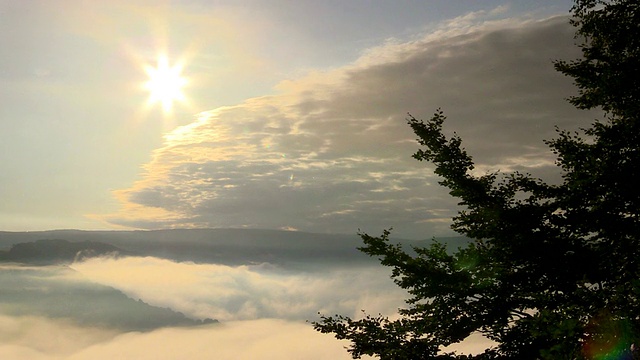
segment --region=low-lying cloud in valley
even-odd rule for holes
[[[193,328],[165,328],[143,333],[137,332],[117,334],[104,329],[81,327],[65,321],[36,317],[8,317],[0,315],[0,358],[16,360],[86,360],[135,359],[139,360],[182,359],[297,359],[351,359],[343,348],[346,344],[337,341],[330,336],[317,333],[306,323],[271,319],[232,322]]]
[[[267,264],[248,266],[233,266],[179,262],[150,257],[100,257],[72,263],[69,269],[58,266],[29,267],[14,265],[2,265],[0,283],[5,288],[20,289],[15,283],[19,282],[35,288],[24,289],[23,296],[41,297],[55,306],[42,308],[37,300],[3,296],[0,308],[0,358],[57,360],[62,359],[174,359],[178,358],[201,359],[289,359],[293,358],[326,359],[350,359],[344,348],[347,343],[336,340],[332,336],[315,332],[307,321],[318,320],[318,312],[328,315],[338,313],[358,317],[364,308],[368,313],[394,315],[406,296],[389,278],[389,268],[364,266],[328,268],[321,271],[295,272]],[[118,328],[118,320],[104,322],[104,318],[78,310],[77,301],[86,301],[98,313],[105,313],[104,295],[86,293],[86,287],[105,286],[124,293],[135,301],[180,312],[191,318],[216,318],[221,323],[150,328],[143,331],[124,331]],[[487,346],[486,339],[474,338],[463,347],[467,351]],[[72,313],[62,316],[57,308],[66,304]]]
[[[118,289],[134,299],[140,299],[152,305],[170,308],[195,318],[211,318],[223,321],[273,318],[302,321],[315,319],[318,311],[329,314],[340,313],[356,316],[362,308],[375,313],[394,314],[406,295],[391,281],[389,269],[381,267],[329,268],[314,272],[286,271],[268,264],[233,266],[179,262],[149,257],[130,257],[121,259],[107,258],[95,258],[70,266],[88,280]]]
[[[25,289],[24,296],[50,296],[58,289],[68,289],[67,298],[56,295],[55,299],[61,306],[74,304],[77,296],[96,305],[95,311],[100,312],[105,305],[78,289],[94,284],[104,285],[123,292],[131,298],[148,304],[181,312],[191,318],[215,318],[222,323],[198,326],[159,328],[144,332],[123,332],[98,320],[95,324],[87,323],[81,318],[61,317],[54,306],[45,311],[32,299],[3,299],[2,313],[16,313],[15,306],[22,306],[21,312],[40,315],[0,315],[0,357],[16,359],[108,359],[126,354],[126,358],[145,359],[172,359],[179,358],[202,359],[272,359],[295,358],[332,359],[348,358],[342,344],[330,336],[316,333],[305,320],[317,320],[317,311],[327,314],[341,313],[357,316],[361,309],[388,314],[394,314],[405,296],[390,280],[388,269],[361,266],[300,273],[281,269],[269,264],[250,266],[233,266],[179,262],[149,257],[101,257],[70,264],[71,272],[59,266],[33,267],[6,265],[2,267],[3,285],[18,288],[16,281],[38,289]],[[48,334],[55,328],[55,337]]]

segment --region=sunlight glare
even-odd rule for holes
[[[185,97],[182,88],[187,84],[187,79],[181,76],[181,72],[183,67],[180,63],[170,66],[167,57],[163,55],[158,57],[157,67],[145,66],[145,72],[149,75],[149,80],[145,84],[145,88],[150,91],[149,104],[161,103],[164,113],[170,113],[174,101],[185,102]]]

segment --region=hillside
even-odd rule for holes
[[[100,326],[125,331],[143,331],[170,326],[191,326],[217,322],[210,319],[204,321],[187,318],[184,314],[165,308],[153,306],[139,300],[132,299],[116,289],[87,281],[74,271],[66,267],[54,267],[50,266],[34,267],[7,265],[0,265],[0,314],[19,316],[38,316],[67,319],[81,325]]]
[[[119,248],[120,253],[128,252],[143,256],[152,256],[180,261],[188,261],[236,265],[266,262],[294,268],[312,267],[318,264],[341,264],[345,265],[377,262],[356,249],[363,244],[357,234],[346,235],[342,234],[323,234],[287,231],[250,229],[180,229],[176,230],[133,231],[90,231],[64,230],[33,232],[0,232],[0,248],[10,249],[12,245],[46,239],[62,239],[72,242],[96,242],[110,245]],[[469,240],[463,237],[449,237],[439,239],[447,244],[448,248],[454,249],[465,244]],[[427,246],[432,240],[399,240],[397,241],[409,246]]]
[[[91,241],[87,241],[71,242],[67,240],[57,239],[44,239],[31,242],[19,243],[13,244],[8,251],[0,251],[0,261],[21,263],[39,265],[44,265],[64,263],[70,263],[74,261],[90,257],[109,255],[134,255],[134,253],[119,248],[113,245]]]

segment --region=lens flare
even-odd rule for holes
[[[630,360],[635,359],[634,354],[637,350],[638,345],[633,343],[635,338],[631,325],[627,320],[613,319],[611,315],[607,314],[602,314],[591,320],[587,328],[588,339],[583,346],[583,353],[587,359],[594,360]]]

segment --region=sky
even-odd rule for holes
[[[419,147],[406,121],[407,113],[426,120],[440,107],[448,118],[444,127],[447,134],[457,133],[476,162],[475,173],[522,170],[551,182],[561,180],[552,155],[542,141],[555,136],[554,126],[570,130],[588,126],[599,114],[576,110],[564,100],[577,92],[570,79],[553,70],[553,60],[580,57],[567,16],[572,2],[565,0],[464,1],[358,0],[295,1],[275,0],[87,1],[0,0],[0,230],[220,228],[284,229],[309,232],[355,234],[359,230],[374,234],[393,226],[393,236],[415,239],[452,235],[449,225],[458,208],[433,173],[433,166],[410,158]],[[314,331],[306,321],[316,319],[318,312],[358,317],[362,310],[394,316],[406,295],[388,278],[388,270],[377,265],[351,264],[292,270],[272,264],[225,265],[174,261],[147,256],[90,259],[70,265],[74,275],[57,267],[39,267],[35,276],[29,268],[2,265],[0,271],[11,279],[27,276],[40,280],[45,293],[49,287],[85,283],[105,285],[154,306],[169,308],[193,318],[216,318],[222,324],[187,328],[166,328],[145,332],[120,332],[100,325],[88,326],[41,314],[22,316],[0,311],[0,359],[111,359],[125,355],[135,359],[209,358],[232,359],[349,359],[342,342]],[[471,353],[489,345],[486,339],[471,339],[460,347]]]
[[[571,1],[236,1],[0,1],[0,229],[12,231],[59,229],[261,228],[331,233],[379,232],[392,226],[396,235],[415,239],[452,234],[449,225],[457,204],[438,184],[431,165],[411,159],[418,146],[405,120],[407,113],[426,120],[439,107],[449,116],[444,130],[458,133],[477,163],[476,172],[522,170],[555,182],[560,177],[542,140],[554,137],[554,124],[569,130],[588,125],[595,115],[575,110],[564,99],[576,92],[570,79],[554,71],[551,61],[579,57],[567,18]],[[174,77],[168,90],[152,85],[163,63]]]

